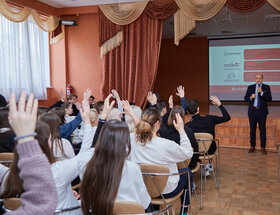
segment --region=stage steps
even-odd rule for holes
[[[229,122],[220,124],[216,126],[216,138],[220,139],[220,147],[226,147],[241,148],[250,149],[250,130],[248,118],[242,117],[233,117]],[[276,143],[279,142],[279,130],[280,128],[278,120],[267,118],[266,135],[267,133],[266,149],[269,151],[276,151]],[[260,149],[259,129],[257,127],[256,136],[256,149]]]

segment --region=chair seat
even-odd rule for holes
[[[182,190],[179,194],[173,197],[164,199],[158,198],[153,198],[151,201],[152,204],[159,205],[165,205],[165,203],[169,204],[175,201],[183,194],[184,190]]]
[[[212,159],[217,155],[214,154],[210,155],[205,155],[205,159],[204,156],[199,156],[200,161],[201,160],[205,160],[203,159],[208,160]]]
[[[191,170],[192,173],[196,173],[200,168],[200,162],[197,162],[197,164],[195,168]]]

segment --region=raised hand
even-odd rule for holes
[[[213,104],[219,106],[221,105],[221,103],[217,96],[211,96],[210,99],[212,103]]]
[[[177,87],[177,90],[176,95],[180,97],[181,98],[183,98],[185,95],[184,87],[181,85]]]
[[[127,100],[123,100],[122,102],[121,100],[121,106],[123,107],[125,114],[127,114],[134,120],[135,126],[139,121],[139,119],[138,118],[133,111],[128,101]]]
[[[88,124],[92,123],[90,121],[90,108],[89,104],[88,99],[86,99],[85,95],[84,98],[82,102],[82,107],[80,109],[80,114],[82,119],[84,123],[84,124]]]
[[[60,95],[62,103],[63,102],[67,101],[66,100],[65,93],[64,95],[63,90],[60,90]]]
[[[171,108],[172,110],[173,106],[173,96],[172,94],[169,98],[168,103],[169,101],[169,108]]]
[[[17,136],[23,136],[31,134],[35,132],[36,123],[38,106],[38,101],[36,98],[34,101],[34,95],[31,93],[26,104],[25,100],[26,102],[26,92],[22,92],[20,98],[18,105],[18,109],[16,103],[16,98],[14,93],[12,93],[10,97],[9,110],[9,122],[12,128],[16,135]],[[32,140],[35,138],[33,137],[26,137],[28,138],[23,138],[18,140],[18,143],[26,142],[27,141]]]
[[[120,97],[118,93],[115,89],[111,89],[113,90],[111,91],[113,95],[113,99],[114,97],[118,102],[120,99]]]
[[[88,88],[86,88],[88,89],[84,91],[83,95],[83,99],[84,99],[88,100],[92,94],[92,90]]]
[[[156,94],[155,94],[150,91],[149,90],[147,97],[147,99],[152,106],[156,105],[157,103],[157,99]]]
[[[101,118],[102,120],[106,120],[106,119],[108,115],[111,111],[115,103],[115,101],[112,101],[110,104],[110,98],[114,96],[111,94],[109,94],[104,101],[104,105],[103,110],[101,114]]]
[[[185,132],[184,127],[184,123],[182,118],[180,114],[178,113],[175,114],[176,120],[173,120],[173,124],[176,129],[179,133],[180,134],[186,133]]]

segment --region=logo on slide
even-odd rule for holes
[[[235,63],[225,64],[224,63],[224,68],[239,68],[240,63],[236,62]]]

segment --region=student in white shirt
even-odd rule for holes
[[[143,111],[141,119],[136,126],[136,133],[131,135],[131,160],[137,163],[147,163],[163,165],[168,167],[171,173],[178,173],[177,163],[193,157],[193,150],[190,142],[185,132],[183,120],[179,114],[176,114],[176,120],[173,121],[174,126],[180,134],[180,142],[179,146],[176,142],[163,138],[157,136],[157,133],[160,127],[161,122],[161,118],[160,114],[158,110],[154,108],[150,108]],[[182,189],[187,189],[188,187],[187,174],[179,176],[173,176],[169,177],[167,183],[163,192],[164,196],[168,198],[176,196]],[[191,186],[193,183],[193,178],[192,174],[190,170],[188,170],[191,176]],[[189,204],[189,197],[188,194],[186,199],[185,204]]]
[[[93,214],[112,215],[113,206],[114,200],[119,200],[136,202],[142,205],[145,209],[149,208],[151,199],[144,184],[140,167],[134,162],[127,160],[127,158],[130,152],[130,137],[128,127],[125,123],[118,120],[108,120],[103,126],[100,132],[95,148],[94,154],[88,163],[84,173],[80,190],[81,194],[83,214],[88,214],[91,210]],[[112,95],[110,95],[105,99],[104,108],[100,118],[101,122],[107,119],[108,112],[109,100]],[[111,110],[113,105],[113,101],[111,104]]]

